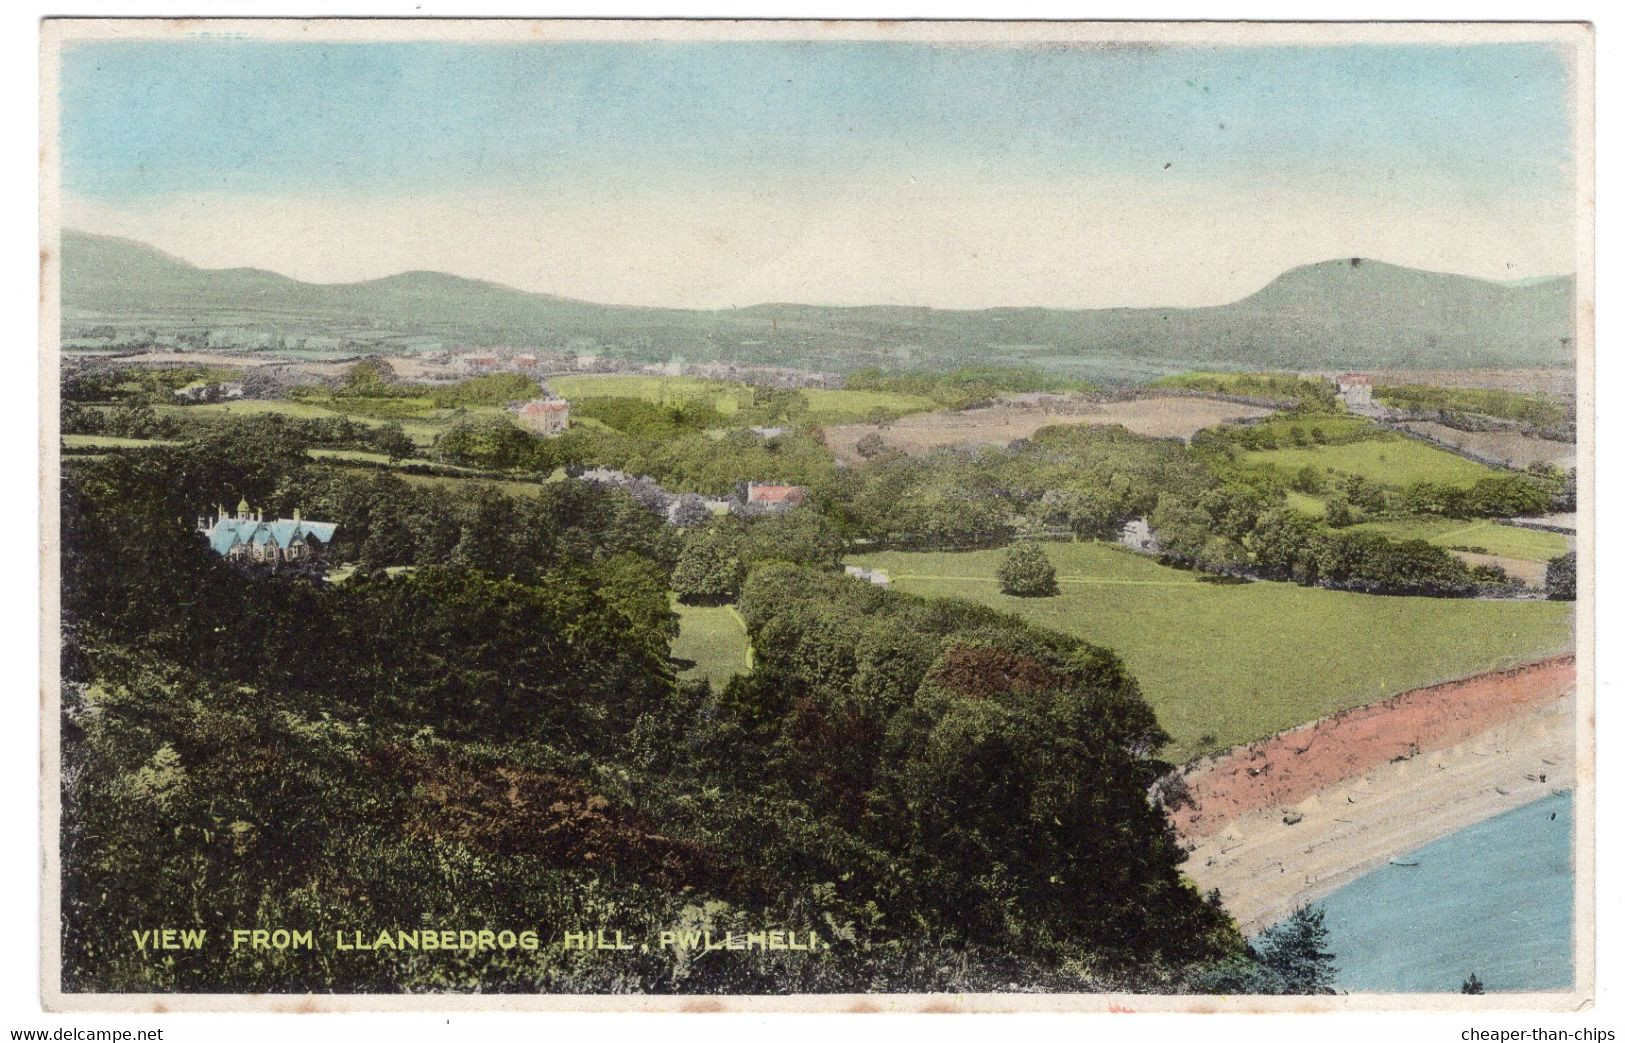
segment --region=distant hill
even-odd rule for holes
[[[928,368],[1006,362],[1110,380],[1132,379],[1183,368],[1488,368],[1573,366],[1574,281],[1570,276],[1508,284],[1412,269],[1369,260],[1339,259],[1292,269],[1245,299],[1216,307],[1073,310],[1016,307],[968,311],[897,307],[827,307],[780,304],[716,311],[609,306],[540,294],[436,272],[412,272],[354,284],[310,284],[258,269],[204,270],[139,242],[65,231],[62,238],[62,303],[65,330],[108,324],[120,330],[228,330],[237,335],[337,337],[364,350],[390,351],[393,341],[412,336],[441,338],[449,345],[507,344],[588,350],[638,360],[729,361],[835,371],[870,365]]]

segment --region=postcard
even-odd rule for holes
[[[1450,24],[49,19],[43,23],[43,1001],[51,1010],[1288,1010],[1579,1009],[1594,997],[1592,35],[1579,23]]]

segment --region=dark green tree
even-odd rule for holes
[[[678,556],[672,578],[672,587],[685,604],[714,604],[734,600],[738,595],[745,576],[745,565],[741,558],[738,536],[715,525],[692,532]]]
[[[374,445],[393,462],[414,456],[417,452],[416,445],[399,424],[389,424],[379,429],[374,435]]]
[[[1327,931],[1324,921],[1324,911],[1317,906],[1305,905],[1297,908],[1289,918],[1263,932],[1256,944],[1259,962],[1281,978],[1286,994],[1330,994],[1335,972],[1335,956],[1327,950]]]

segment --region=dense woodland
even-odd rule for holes
[[[1113,654],[976,607],[893,595],[834,573],[831,545],[793,516],[738,525],[749,568],[740,602],[757,649],[757,669],[719,691],[672,677],[668,593],[683,547],[672,529],[622,491],[557,481],[535,498],[464,496],[310,463],[285,427],[265,420],[183,444],[69,463],[63,494],[64,979],[67,989],[256,991],[413,989],[711,991],[1304,988],[1244,944],[1219,906],[1182,881],[1172,832],[1146,791],[1167,766],[1155,758],[1164,736]],[[583,954],[548,946],[528,954],[137,953],[128,942],[132,924],[341,928],[520,925],[556,934],[585,924],[639,934],[675,928],[817,930],[832,946],[815,954]],[[340,584],[308,570],[227,564],[193,530],[199,504],[233,499],[340,520],[346,540],[329,551],[364,565]],[[397,575],[365,565],[406,560],[418,567]]]

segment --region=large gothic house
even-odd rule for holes
[[[223,506],[218,507],[214,518],[198,517],[197,530],[205,535],[214,551],[229,560],[276,563],[302,561],[320,554],[331,541],[337,528],[336,523],[303,520],[296,508],[291,519],[263,519],[263,511],[251,510],[245,499],[239,503],[234,514],[228,515]]]

